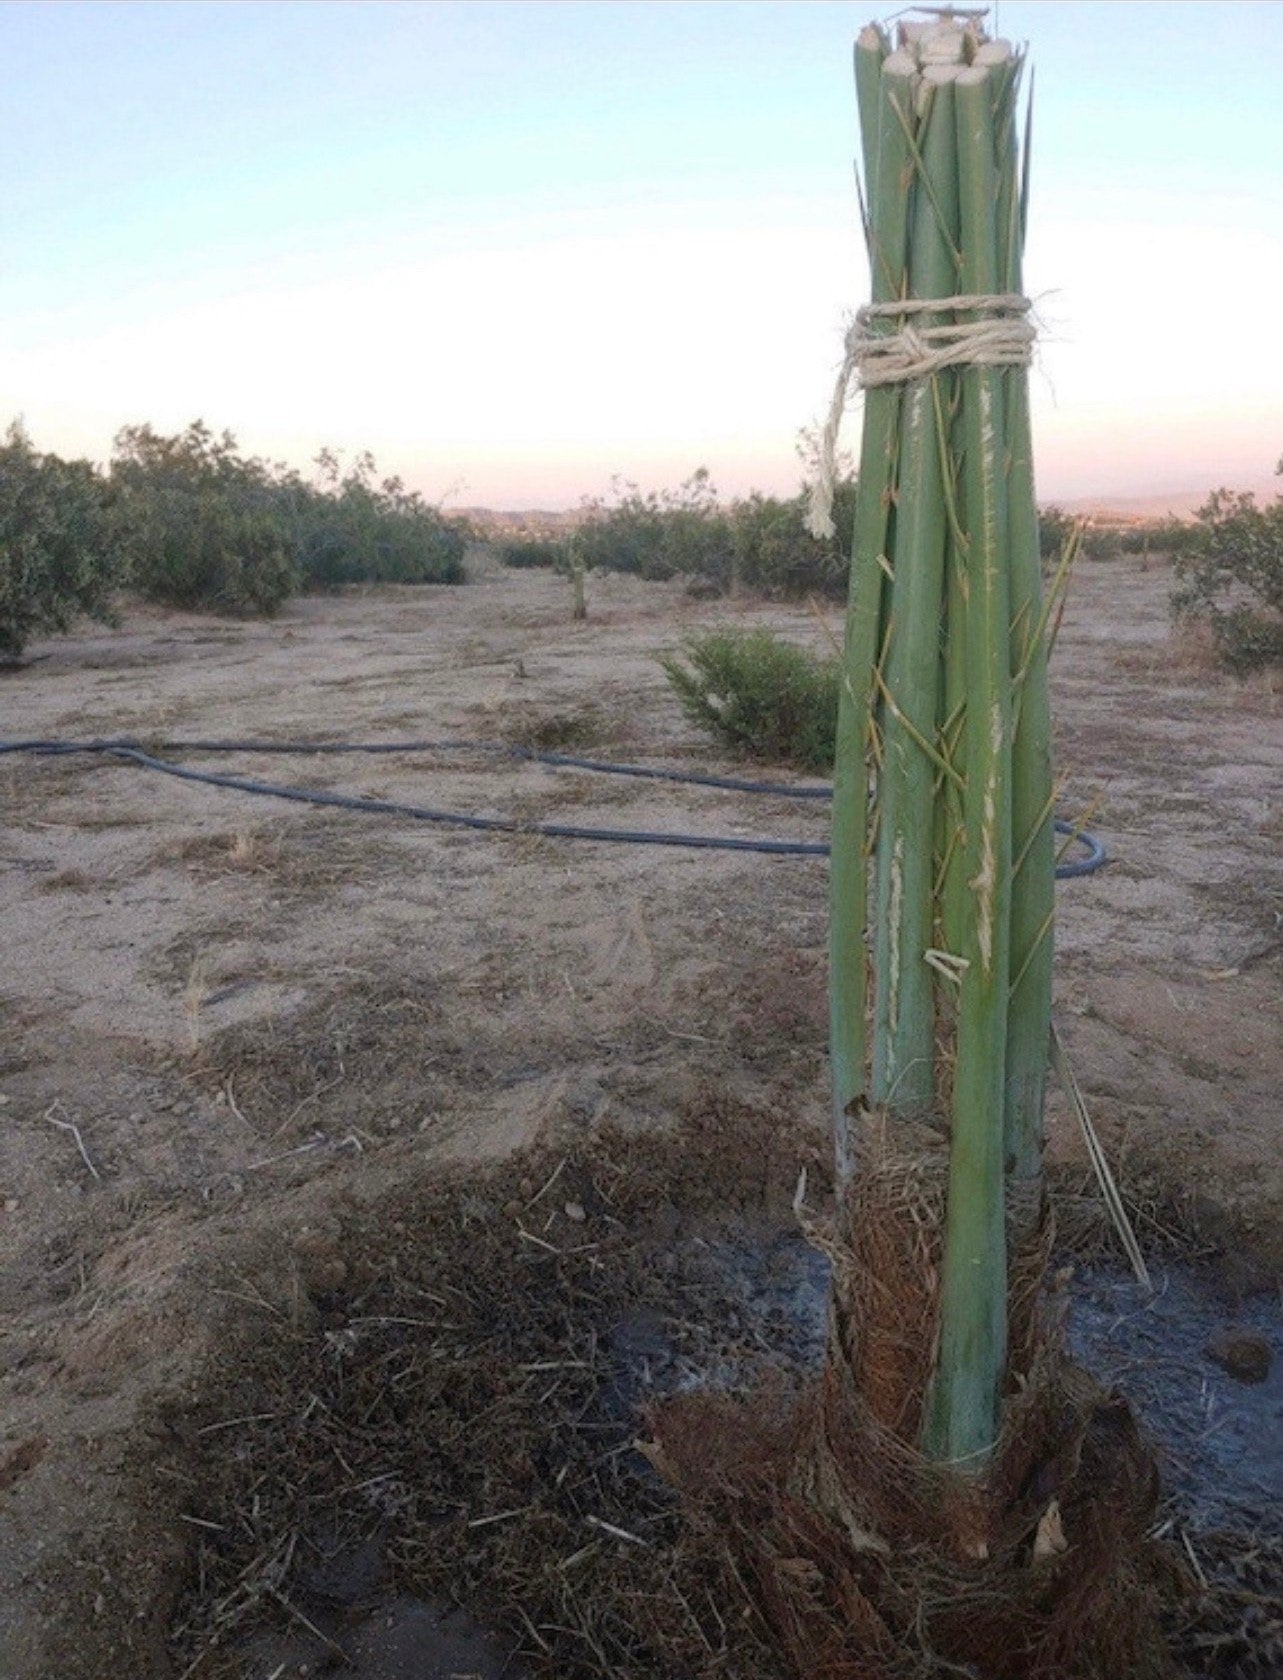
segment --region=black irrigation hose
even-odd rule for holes
[[[174,739],[156,743],[161,750],[175,752],[268,754],[285,755],[383,755],[416,752],[476,753],[618,776],[678,783],[752,794],[770,794],[798,800],[830,800],[833,791],[829,784],[785,784],[627,764],[618,764],[500,742],[422,739],[380,743],[316,742],[283,742],[267,739],[220,740]],[[29,741],[0,744],[0,751],[27,751],[35,753],[78,752],[109,752],[117,748],[147,751],[138,739],[120,738],[79,742]]]
[[[528,823],[510,818],[477,816],[403,803],[270,783],[251,778],[193,770],[153,755],[135,741],[121,738],[79,741],[35,739],[0,742],[0,755],[23,753],[39,756],[94,754],[113,757],[187,781],[301,803],[389,815],[477,831],[536,834],[547,837],[790,856],[828,856],[829,846],[824,842],[792,841],[600,828],[558,823]],[[271,741],[174,741],[164,743],[165,750],[215,753],[338,754],[386,754],[419,751],[481,751],[551,766],[789,798],[830,799],[832,787],[821,784],[792,786],[592,760],[499,743],[447,741],[409,741],[389,743],[286,743]],[[1089,875],[1108,861],[1104,846],[1095,836],[1057,819],[1055,829],[1086,848],[1086,856],[1057,863],[1056,876],[1066,878]]]

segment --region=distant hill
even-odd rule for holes
[[[556,538],[576,529],[585,516],[582,508],[555,511],[543,510],[498,510],[482,508],[461,508],[454,511],[482,536],[490,540],[507,540],[523,538]]]
[[[1055,505],[1067,513],[1100,519],[1117,525],[1140,524],[1169,518],[1190,519],[1205,502],[1214,485],[1211,481],[1201,488],[1139,495],[1102,495],[1067,499],[1044,497],[1044,505]],[[584,506],[561,510],[509,510],[472,507],[455,509],[483,538],[495,541],[529,538],[558,538],[576,529],[587,515]],[[1250,491],[1264,502],[1283,492],[1283,479],[1276,478],[1233,487]]]
[[[1131,496],[1095,496],[1061,501],[1049,499],[1069,513],[1115,520],[1141,522],[1169,517],[1190,518],[1205,504],[1213,485],[1209,483],[1200,489]],[[1256,495],[1258,500],[1267,501],[1283,490],[1283,480],[1277,478],[1250,485],[1233,487],[1247,490]]]

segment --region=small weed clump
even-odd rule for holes
[[[660,661],[687,717],[739,753],[823,774],[832,770],[839,692],[839,667],[836,658],[822,658],[759,629],[755,631],[715,631],[686,638],[680,656],[666,656]]]
[[[1199,511],[1189,547],[1175,557],[1176,584],[1171,603],[1177,618],[1200,620],[1210,625],[1222,664],[1238,676],[1283,661],[1283,495],[1268,506],[1259,506],[1253,494],[1215,490]]]

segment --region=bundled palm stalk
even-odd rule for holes
[[[874,300],[858,317],[851,357],[866,397],[839,743],[831,916],[834,1097],[841,1174],[855,1172],[862,1115],[928,1122],[947,1114],[950,1140],[936,1364],[923,1429],[932,1456],[981,1468],[996,1442],[1008,1348],[1008,1250],[1039,1225],[1043,1095],[1050,1026],[1054,852],[1046,641],[1028,418],[1027,366],[1033,334],[1020,284],[1026,193],[1018,168],[1016,104],[1022,62],[1009,45],[949,19],[909,34],[896,52],[877,28],[862,33],[856,51]],[[866,927],[872,926],[872,1047],[866,1056]]]
[[[1160,1564],[1147,1539],[1157,1491],[1152,1461],[1125,1407],[1070,1366],[1044,1284],[1050,1240],[1041,1183],[1044,1089],[1050,1042],[1054,851],[1047,656],[1066,560],[1043,599],[1026,387],[1033,332],[1021,278],[1027,192],[1016,120],[1022,56],[984,33],[977,14],[936,13],[929,22],[863,30],[855,50],[873,299],[857,316],[828,441],[853,377],[865,391],[836,762],[830,922],[831,1043],[837,1158],[836,1221],[818,1236],[833,1258],[829,1355],[823,1379],[802,1399],[740,1410],[691,1399],[665,1411],[658,1446],[667,1471],[734,1535],[798,1673],[838,1677],[965,1672],[1022,1679],[1164,1672],[1154,1615]]]

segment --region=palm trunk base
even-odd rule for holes
[[[749,1593],[799,1676],[812,1680],[894,1680],[971,1671],[992,1680],[1108,1680],[1170,1674],[1158,1617],[1178,1578],[1167,1551],[1148,1538],[1159,1496],[1154,1459],[1124,1400],[1104,1392],[1065,1355],[1061,1313],[1042,1290],[1051,1232],[1045,1218],[1012,1266],[1011,1361],[1003,1435],[982,1473],[929,1461],[917,1447],[933,1348],[946,1150],[926,1126],[908,1140],[903,1124],[865,1120],[858,1168],[830,1227],[808,1233],[833,1262],[829,1348],[824,1370],[800,1392],[781,1385],[745,1400],[711,1394],[682,1395],[655,1410],[650,1455],[703,1527],[723,1536]]]

